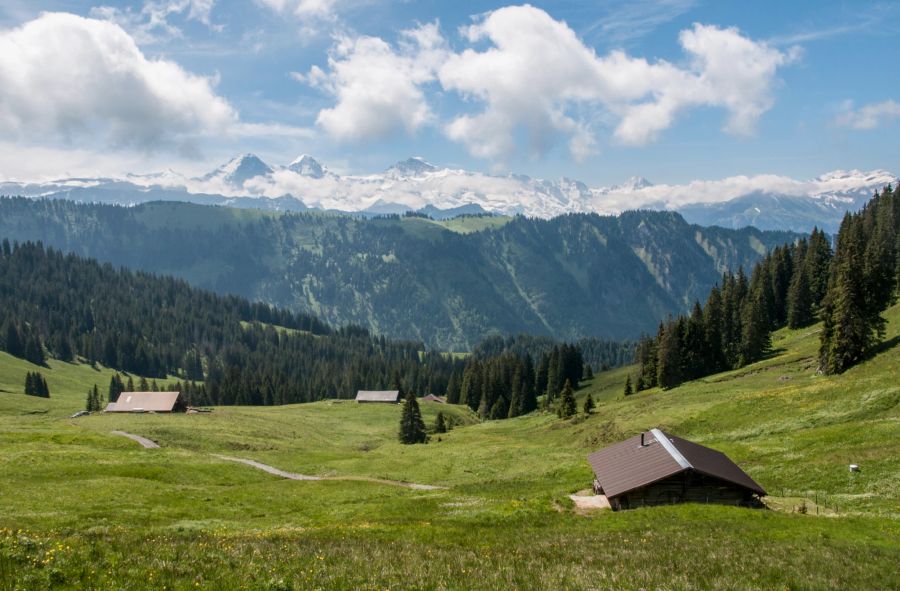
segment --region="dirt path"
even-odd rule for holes
[[[248,465],[274,475],[293,480],[326,480],[359,481],[376,483],[394,486],[398,486],[418,490],[446,490],[447,487],[373,478],[366,477],[348,476],[320,477],[287,472],[271,466],[249,459],[213,454],[216,457],[223,460],[241,463]]]
[[[300,474],[288,472],[279,469],[253,460],[213,454],[217,458],[228,461],[246,464],[274,475],[293,480],[321,480],[321,477]]]
[[[123,436],[133,440],[137,442],[145,448],[158,448],[160,447],[157,443],[153,441],[138,435],[132,434],[122,431],[113,431],[110,433],[117,435]]]

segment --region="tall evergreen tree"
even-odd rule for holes
[[[425,443],[427,440],[427,435],[417,399],[411,390],[406,395],[403,405],[400,422],[399,439],[401,443],[408,444]]]
[[[583,413],[589,416],[594,411],[595,405],[593,398],[590,392],[588,392],[583,405]]]
[[[559,417],[565,419],[573,417],[577,412],[577,406],[571,384],[567,379],[560,394],[560,398],[557,412]]]
[[[447,428],[445,418],[443,412],[439,411],[436,416],[434,430],[435,433],[447,433]]]
[[[841,373],[860,360],[875,340],[877,328],[867,312],[864,276],[864,239],[861,222],[849,214],[844,218],[838,237],[838,243],[833,262],[833,269],[823,308],[823,328],[820,341],[820,367],[826,373]]]
[[[681,367],[681,347],[677,323],[670,319],[663,331],[662,336],[658,344],[657,361],[657,384],[664,389],[669,389],[677,386],[682,382]]]
[[[792,277],[788,293],[787,306],[787,326],[793,329],[804,327],[810,325],[814,320],[813,311],[814,307],[813,297],[810,289],[808,275],[805,268],[799,268],[794,273]]]
[[[623,393],[625,397],[631,396],[633,393],[631,377],[629,373],[626,377]]]

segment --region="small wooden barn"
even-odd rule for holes
[[[622,509],[684,502],[728,504],[746,506],[760,506],[759,498],[766,495],[766,491],[724,454],[716,450],[665,433],[658,429],[653,429],[588,455],[588,460],[595,474],[594,488],[596,493],[605,495],[613,509]]]
[[[446,398],[442,397],[430,393],[420,398],[424,402],[435,402],[443,404],[447,403],[446,402]]]
[[[130,412],[134,413],[149,412],[172,412],[178,410],[180,392],[172,392],[164,391],[162,392],[122,392],[116,401],[107,405],[105,412]]]
[[[400,394],[399,390],[381,391],[369,391],[361,390],[357,392],[356,399],[357,403],[387,403],[396,404],[400,402]]]

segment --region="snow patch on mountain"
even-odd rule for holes
[[[763,226],[807,231],[813,225],[834,228],[845,211],[858,208],[876,191],[897,179],[889,171],[836,170],[806,181],[778,175],[735,176],[717,180],[699,180],[677,185],[653,184],[639,175],[611,187],[592,187],[571,178],[541,179],[519,174],[495,175],[437,166],[418,156],[397,163],[381,173],[365,175],[335,175],[309,155],[302,155],[286,166],[271,166],[252,154],[240,155],[202,177],[188,178],[172,170],[148,175],[129,175],[121,179],[64,179],[47,183],[0,182],[0,193],[71,198],[131,204],[158,198],[241,206],[299,210],[310,208],[353,212],[392,213],[407,211],[479,211],[510,215],[518,214],[546,218],[568,213],[589,212],[612,214],[635,208],[676,210],[695,223],[735,226],[757,223]]]

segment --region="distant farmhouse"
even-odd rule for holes
[[[427,394],[421,398],[422,401],[429,402],[435,402],[443,404],[447,403],[446,402],[446,398],[442,397],[432,394]]]
[[[173,412],[179,410],[179,402],[180,392],[173,392],[164,391],[162,392],[122,392],[119,396],[116,402],[109,403],[104,412],[130,412],[134,413],[149,412]]]
[[[726,456],[720,452],[665,433],[658,429],[653,429],[588,455],[588,460],[595,474],[594,493],[606,495],[612,509],[622,509],[684,502],[713,503],[748,506],[760,506],[759,497],[766,496],[766,491]]]
[[[400,394],[399,390],[381,391],[369,391],[361,390],[357,392],[356,399],[357,403],[390,403],[394,404],[399,403]]]

